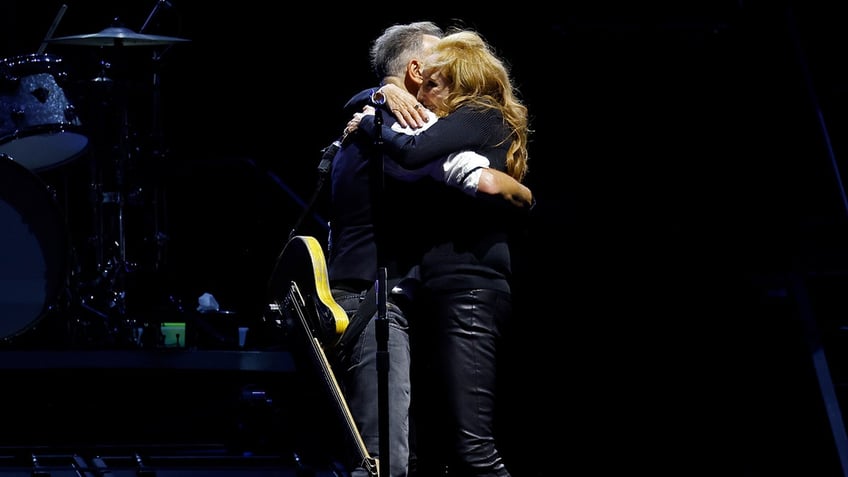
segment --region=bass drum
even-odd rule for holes
[[[9,339],[29,330],[58,305],[59,299],[66,289],[66,274],[69,256],[67,233],[64,218],[61,209],[43,181],[35,174],[6,154],[0,153],[0,245],[0,339]]]

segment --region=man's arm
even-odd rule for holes
[[[507,174],[497,169],[486,168],[481,170],[481,174],[477,184],[477,196],[485,196],[498,197],[503,199],[508,203],[519,208],[531,210],[535,205],[535,200],[531,190],[526,186]]]
[[[532,209],[535,203],[531,190],[514,178],[505,172],[489,167],[490,163],[486,157],[471,151],[465,151],[453,154],[443,161],[440,169],[431,174],[435,179],[443,181],[446,185],[459,188],[468,194],[480,199],[493,201],[497,203],[510,205],[522,209]]]

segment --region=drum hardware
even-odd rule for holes
[[[4,59],[0,65],[0,75],[2,79],[0,90],[0,153],[4,153],[34,171],[43,171],[56,167],[79,157],[88,148],[88,138],[80,132],[81,122],[75,106],[67,99],[62,87],[68,76],[60,57],[48,54],[30,54]]]
[[[32,328],[51,312],[59,308],[67,288],[69,247],[64,218],[59,206],[43,181],[33,172],[5,154],[0,154],[0,219],[3,223],[0,227],[0,263],[5,264],[0,269],[0,318],[0,338],[7,339],[17,336]]]
[[[58,44],[87,46],[112,47],[153,46],[166,45],[185,42],[189,42],[189,39],[167,36],[155,35],[139,33],[127,28],[119,26],[114,26],[104,29],[97,33],[59,37],[46,40],[48,42]]]
[[[124,47],[161,46],[187,42],[191,40],[176,37],[139,33],[122,26],[116,17],[112,26],[96,33],[44,39],[47,44],[55,44],[106,47],[114,47],[114,63],[104,59],[100,64],[101,70],[91,83],[108,87],[109,99],[115,101],[114,124],[118,126],[117,143],[108,149],[107,160],[95,158],[91,172],[90,193],[94,214],[95,231],[89,241],[94,248],[96,274],[80,280],[78,292],[81,306],[110,325],[113,334],[119,334],[126,329],[133,333],[138,325],[128,315],[127,290],[128,281],[139,265],[129,257],[126,217],[128,205],[144,201],[145,188],[137,187],[132,180],[131,163],[139,151],[133,145],[133,128],[130,122],[129,94],[132,89],[121,68],[117,77],[108,73],[115,67],[127,68]],[[153,184],[154,227],[152,242],[156,247],[155,269],[159,269],[164,259],[164,249],[168,239],[160,221],[165,215],[158,210],[165,205],[164,192]],[[161,129],[159,92],[160,80],[158,68],[153,76],[153,135],[156,140],[154,159],[161,160],[164,156]],[[163,2],[159,0],[141,28],[142,33]],[[158,66],[162,53],[154,51],[154,63]]]
[[[153,77],[153,83],[152,122],[151,126],[152,136],[152,145],[151,160],[157,164],[164,164],[167,154],[163,132],[161,99],[160,92],[161,82],[159,70],[162,56],[159,52],[154,52],[153,59],[154,70]],[[153,226],[154,226],[153,235],[156,252],[154,268],[158,270],[162,267],[166,258],[165,253],[169,237],[165,229],[165,222],[167,206],[167,197],[164,188],[160,187],[158,183],[154,183],[152,190]]]
[[[51,38],[61,20],[68,8],[66,4],[63,4],[60,9],[55,18],[37,51],[39,55],[43,54],[48,42],[46,41]]]
[[[187,39],[157,35],[146,35],[146,30],[153,20],[163,7],[173,7],[167,0],[157,0],[137,34],[146,37],[135,42],[135,47],[147,41],[151,44],[168,46],[161,51],[155,48],[152,49],[152,97],[151,124],[152,150],[149,157],[157,166],[164,163],[167,154],[163,131],[161,93],[161,71],[162,59],[166,51],[177,43],[191,41]],[[165,253],[169,237],[165,230],[165,223],[167,200],[165,190],[155,181],[151,188],[151,195],[153,215],[153,231],[152,235],[155,248],[154,270],[159,270],[164,264],[166,258]],[[129,199],[132,203],[135,198],[142,198],[142,189],[131,190]],[[116,25],[119,20],[115,19]]]
[[[69,160],[77,158],[87,148],[88,138],[76,131],[81,124],[74,107],[65,96],[61,86],[68,76],[60,58],[54,55],[44,55],[44,49],[67,9],[67,5],[62,5],[59,10],[36,54],[18,56],[6,59],[0,65],[4,92],[10,93],[0,100],[0,153],[4,153],[32,170],[39,171],[54,167]]]

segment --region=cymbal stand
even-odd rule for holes
[[[161,94],[161,78],[160,71],[163,54],[169,50],[170,46],[161,51],[153,48],[152,59],[152,100],[150,142],[151,163],[157,168],[163,163],[166,155],[166,148],[163,136]],[[164,189],[160,187],[158,181],[154,180],[150,186],[150,199],[152,203],[152,237],[154,248],[153,270],[157,271],[161,269],[166,260],[166,249],[169,237],[163,224],[166,220],[166,198]],[[138,32],[144,34],[148,27],[159,12],[164,8],[174,8],[168,0],[157,0]],[[157,173],[152,177],[158,177]],[[158,172],[158,168],[154,172]]]
[[[152,159],[158,166],[163,163],[166,155],[162,122],[161,101],[161,83],[160,68],[163,55],[171,47],[167,47],[160,53],[154,47],[152,59],[152,100],[151,123],[152,151]],[[166,247],[169,238],[162,225],[164,213],[167,209],[165,191],[158,186],[158,181],[154,181],[152,186],[153,226],[153,238],[155,245],[155,252],[154,269],[159,270],[165,261]],[[166,0],[157,0],[143,24],[139,29],[139,33],[144,33],[162,7],[172,8],[172,4]]]
[[[127,166],[131,158],[128,86],[122,56],[123,51],[118,51],[112,62],[105,60],[101,61],[102,70],[94,83],[103,88],[102,95],[110,99],[99,104],[101,108],[96,116],[102,121],[93,131],[98,134],[96,142],[104,147],[95,149],[91,167],[90,199],[93,203],[94,236],[89,239],[94,248],[95,277],[80,286],[92,288],[81,290],[81,306],[98,317],[106,327],[107,339],[111,341],[131,341],[135,326],[127,320],[127,276],[134,271],[135,264],[130,262],[127,251],[127,237],[125,219],[127,192]],[[123,49],[117,46],[113,51]]]
[[[114,60],[121,63],[118,78],[113,78],[114,97],[117,101],[117,119],[120,125],[118,144],[114,159],[112,174],[114,190],[102,192],[102,204],[114,204],[114,224],[110,224],[117,228],[117,237],[110,237],[106,227],[106,217],[100,216],[100,249],[99,275],[107,280],[107,307],[115,314],[114,318],[119,326],[111,325],[112,333],[128,332],[134,342],[139,343],[138,336],[133,335],[140,325],[128,314],[127,295],[127,279],[138,269],[138,264],[131,261],[128,256],[126,216],[128,200],[136,200],[143,195],[142,187],[128,180],[127,174],[137,151],[132,143],[133,136],[129,113],[129,65],[122,63],[127,57],[124,44],[115,43],[113,50],[116,54]],[[162,55],[153,50],[153,89],[152,134],[155,142],[153,155],[158,162],[163,156],[159,65]],[[164,246],[168,238],[162,230],[160,208],[164,203],[161,189],[153,185],[153,228],[156,257],[153,269],[159,270],[164,260]],[[158,0],[140,30],[142,34],[161,7],[170,5],[165,0]],[[120,26],[120,21],[116,18],[113,23]],[[107,244],[113,248],[106,252]],[[105,176],[99,183],[104,184]]]
[[[171,7],[172,5],[166,0],[157,0],[154,6],[143,24],[140,28],[138,33],[144,33],[146,29],[149,25],[151,21],[162,7]]]
[[[163,163],[166,157],[166,148],[163,132],[161,106],[161,81],[159,69],[162,55],[154,49],[153,56],[152,99],[151,127],[152,145],[151,158],[157,167]],[[166,250],[169,237],[163,225],[166,221],[165,213],[167,210],[165,190],[159,186],[158,181],[154,181],[151,187],[152,191],[151,197],[153,218],[152,222],[155,251],[154,269],[159,270],[163,265],[166,259]]]
[[[113,221],[108,221],[105,216],[100,218],[100,247],[99,255],[103,259],[98,264],[98,273],[108,281],[108,292],[107,306],[114,312],[119,323],[125,324],[127,312],[126,295],[126,276],[134,270],[135,264],[128,261],[125,216],[127,195],[127,182],[126,178],[127,166],[130,160],[130,125],[128,109],[128,94],[126,80],[113,80],[117,101],[117,119],[119,123],[118,144],[112,159],[112,168],[111,173],[114,183],[101,192],[101,203],[105,206],[110,203],[113,208]],[[101,215],[106,216],[105,212],[101,210]],[[100,182],[105,181],[105,176]]]

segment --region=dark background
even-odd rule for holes
[[[482,33],[509,63],[534,127],[528,182],[539,204],[516,252],[516,318],[508,340],[506,447],[519,468],[549,476],[552,467],[637,468],[654,471],[721,469],[725,475],[765,475],[773,469],[832,472],[837,462],[802,323],[795,277],[812,293],[825,288],[831,301],[819,300],[816,318],[835,317],[821,328],[838,328],[844,277],[846,205],[841,177],[846,123],[845,33],[840,16],[825,2],[582,2],[544,7],[369,6],[285,5],[253,1],[217,4],[185,0],[168,3],[87,1],[4,2],[0,15],[0,56],[35,54],[63,2],[69,6],[53,36],[99,33],[116,19],[137,32],[151,16],[146,33],[191,39],[179,44],[115,48],[49,43],[44,53],[60,56],[70,72],[65,91],[78,106],[92,143],[88,154],[39,176],[71,191],[65,205],[82,276],[101,260],[90,236],[113,212],[92,219],[88,183],[109,184],[118,168],[136,199],[126,204],[126,251],[135,268],[127,281],[129,313],[157,312],[179,302],[192,306],[204,291],[248,321],[261,313],[274,260],[316,188],[321,149],[337,138],[346,121],[339,110],[351,94],[376,83],[367,63],[369,42],[390,24],[429,18],[444,26],[461,23]],[[321,196],[299,231],[326,240]],[[129,154],[116,153],[123,111],[127,112]],[[103,71],[114,80],[105,86],[91,80]]]

